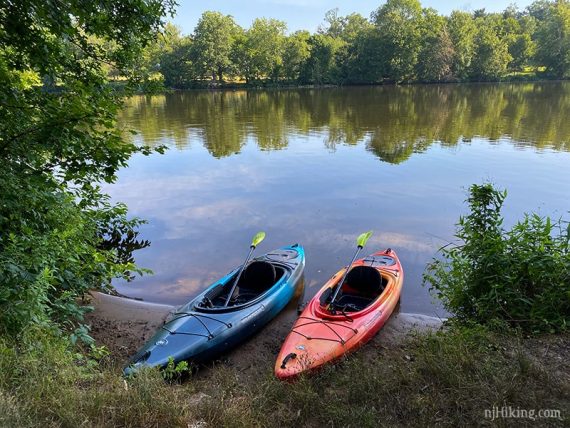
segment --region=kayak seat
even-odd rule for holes
[[[254,299],[273,286],[276,282],[277,273],[275,267],[270,263],[263,261],[254,261],[247,266],[243,272],[228,306],[234,306],[243,304]],[[226,284],[215,287],[204,296],[205,298],[201,305],[204,308],[211,307],[215,308],[224,306],[228,294],[235,280],[235,275],[228,280]],[[278,273],[280,278],[285,273],[281,268]]]
[[[265,261],[254,261],[247,266],[242,275],[238,283],[239,294],[242,295],[245,293],[253,293],[257,295],[271,288],[275,283],[277,274],[274,265]]]
[[[375,297],[379,295],[383,290],[384,286],[381,274],[373,267],[361,265],[363,266],[357,266],[351,269],[346,278],[345,284],[351,289],[361,295]]]
[[[346,306],[349,311],[358,311],[362,310],[372,303],[382,292],[386,284],[378,270],[369,266],[355,266],[348,274],[341,290],[342,292],[337,304],[340,308]]]

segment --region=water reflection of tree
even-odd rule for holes
[[[301,135],[322,134],[327,147],[334,150],[338,144],[357,145],[365,142],[367,149],[385,161],[393,163],[403,162],[414,153],[424,151],[435,141],[444,146],[455,146],[459,141],[479,136],[493,141],[510,137],[515,144],[530,145],[540,148],[548,147],[559,150],[570,150],[570,85],[563,83],[539,84],[459,85],[441,85],[390,87],[366,87],[342,89],[309,89],[277,91],[189,92],[150,97],[144,96],[130,98],[119,120],[132,124],[146,144],[172,142],[179,148],[185,148],[196,135],[214,157],[223,157],[238,153],[248,139],[255,142],[261,150],[279,150],[287,147],[292,134]]]

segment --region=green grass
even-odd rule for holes
[[[499,336],[482,329],[453,328],[444,333],[413,337],[398,348],[366,347],[352,357],[317,374],[291,383],[278,382],[270,373],[246,376],[233,368],[220,364],[181,383],[166,383],[157,371],[149,370],[126,382],[120,377],[120,367],[108,356],[98,363],[72,351],[63,339],[43,333],[31,333],[17,345],[5,341],[0,343],[0,426],[42,427],[115,426],[133,427],[176,426],[282,427],[289,426],[466,426],[486,424],[483,410],[507,405],[532,409],[560,409],[567,417],[570,398],[570,385],[554,368],[558,361],[536,357],[537,341],[513,336]],[[557,343],[569,343],[566,336],[547,336]],[[564,421],[548,420],[550,426],[563,425]],[[531,420],[519,420],[516,425],[531,425]],[[498,423],[505,425],[514,420],[503,420]]]

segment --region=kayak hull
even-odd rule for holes
[[[132,358],[129,366],[124,370],[125,374],[133,373],[144,366],[164,368],[172,359],[175,364],[181,361],[200,363],[213,359],[233,348],[257,332],[283,310],[293,297],[297,284],[301,278],[305,264],[304,248],[296,244],[291,246],[281,248],[253,259],[257,261],[268,261],[280,269],[284,274],[275,285],[253,300],[238,307],[204,309],[201,305],[205,297],[216,287],[229,283],[241,267],[237,268],[213,284],[191,301],[181,307]]]
[[[380,251],[355,262],[353,266],[371,266],[377,269],[386,285],[380,295],[368,306],[360,311],[333,314],[321,305],[321,298],[327,290],[337,285],[345,270],[344,268],[335,274],[319,291],[307,305],[297,320],[283,344],[275,365],[275,375],[280,379],[294,378],[305,372],[313,371],[354,351],[374,337],[387,321],[398,304],[404,279],[404,275],[399,259],[393,250]],[[377,261],[392,260],[388,265]]]

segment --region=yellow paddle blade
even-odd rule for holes
[[[374,231],[367,231],[369,232],[362,233],[357,239],[357,243],[358,247],[364,247],[371,236],[372,236],[373,232]]]
[[[252,247],[256,247],[257,245],[263,241],[266,235],[265,232],[261,231],[260,231],[253,237],[251,245]]]

